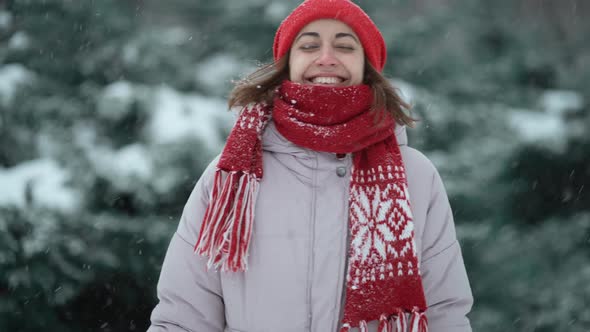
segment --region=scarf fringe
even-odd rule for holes
[[[395,328],[394,332],[406,332],[407,326],[408,325],[407,321],[407,317],[403,310],[398,308],[395,315],[394,314],[395,322]]]
[[[378,331],[379,332],[393,332],[392,327],[393,329],[393,325],[385,314],[381,314],[379,322]]]
[[[365,320],[361,320],[363,321],[360,321],[360,325],[359,328],[360,332],[368,332],[368,326],[366,321]]]
[[[377,332],[428,332],[428,325],[426,316],[424,312],[420,312],[419,308],[414,308],[410,314],[410,322],[408,326],[408,315],[403,310],[399,309],[389,318],[384,313],[380,317]],[[359,332],[368,332],[368,326],[366,321],[362,320],[359,324]],[[344,323],[340,331],[341,332],[349,332],[351,327],[349,323]]]
[[[412,311],[412,315],[411,319],[410,324],[411,329],[410,332],[428,332],[428,327],[427,318],[425,314],[425,312],[420,312],[418,308],[416,306]]]
[[[224,182],[222,172],[219,168],[215,174],[214,183],[211,196],[211,200],[204,217],[199,237],[195,246],[195,252],[208,258],[207,267],[231,272],[243,271],[247,270],[247,256],[252,230],[255,202],[259,185],[257,178],[252,174],[241,172],[230,172]]]

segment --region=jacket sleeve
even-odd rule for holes
[[[157,294],[159,302],[151,313],[151,325],[147,332],[223,331],[225,326],[224,307],[219,276],[218,272],[206,270],[206,259],[194,253],[194,249],[200,225],[208,203],[210,188],[213,180],[215,160],[203,174],[197,183],[186,204],[177,230],[170,242],[163,264],[157,287]]]
[[[423,237],[422,268],[422,279],[428,308],[426,313],[430,332],[472,332],[469,320],[466,315],[470,312],[473,302],[472,294],[463,260],[459,243],[456,236],[454,221],[448,198],[439,174],[434,170],[431,195]]]

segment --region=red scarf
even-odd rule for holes
[[[258,186],[263,174],[261,136],[269,119],[273,119],[279,132],[294,144],[317,151],[336,153],[354,153],[350,187],[350,245],[345,304],[342,330],[347,332],[350,327],[360,327],[360,331],[367,331],[367,321],[380,319],[379,331],[427,332],[426,305],[414,238],[414,227],[404,167],[394,131],[395,121],[389,115],[375,125],[374,114],[370,109],[373,98],[371,87],[363,85],[336,88],[299,84],[285,81],[279,88],[272,107],[256,104],[245,107],[229,137],[218,164],[210,203],[206,212],[195,248],[196,252],[209,258],[208,266],[228,271],[244,271],[247,267],[246,259],[250,240]]]

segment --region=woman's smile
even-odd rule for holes
[[[326,74],[319,74],[316,76],[312,76],[308,78],[305,79],[306,83],[310,84],[323,85],[329,85],[333,86],[346,85],[342,83],[346,83],[347,79],[339,76]]]

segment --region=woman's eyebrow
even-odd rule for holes
[[[306,36],[310,36],[314,37],[319,38],[319,33],[315,32],[306,32],[302,33],[296,38],[294,42],[297,42],[301,37]]]
[[[336,34],[335,38],[339,38],[350,37],[355,41],[360,44],[358,40],[353,34],[347,33],[343,33],[341,32]]]
[[[339,33],[337,33],[335,37],[336,39],[341,38],[349,37],[353,39],[357,44],[361,44],[360,43],[356,37],[353,34],[341,32]],[[313,37],[318,38],[320,37],[319,33],[315,32],[305,32],[303,33],[302,33],[296,38],[294,42],[296,42],[301,38],[304,36],[309,36]]]

